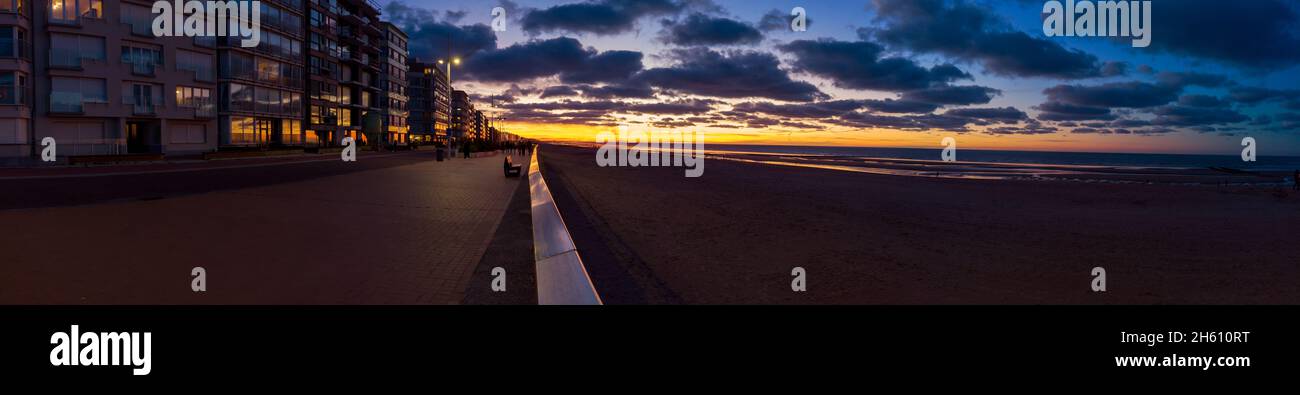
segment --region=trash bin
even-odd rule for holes
[[[436,152],[436,161],[443,161],[444,159],[445,154],[443,149],[437,149]]]

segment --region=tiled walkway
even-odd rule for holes
[[[82,206],[0,211],[0,225],[7,234],[0,239],[0,303],[181,304],[225,303],[244,304],[447,304],[460,302],[478,260],[483,253],[520,179],[502,177],[501,156],[467,160],[435,161],[260,187],[223,191],[158,200],[109,203]],[[197,265],[207,269],[208,292],[195,293],[190,290],[190,270]]]

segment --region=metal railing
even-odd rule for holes
[[[538,159],[538,149],[534,148],[529,164],[528,177],[529,184],[537,285],[539,305],[599,305],[604,304],[593,285],[546,183],[540,171]]]

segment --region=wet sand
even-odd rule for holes
[[[972,179],[886,175],[830,169],[786,166],[709,158],[702,178],[685,178],[681,168],[597,168],[593,149],[550,145],[542,148],[542,169],[550,184],[557,184],[574,199],[560,208],[567,221],[577,216],[590,225],[574,232],[589,267],[607,303],[776,304],[1206,304],[1300,303],[1300,194],[1277,187]],[[1092,292],[1090,271],[1099,265],[1107,271],[1107,292]],[[791,292],[793,267],[803,267],[807,271],[808,292]]]

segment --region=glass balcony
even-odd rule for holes
[[[154,76],[156,70],[157,65],[150,63],[134,62],[130,63],[131,69],[133,74],[143,76]]]
[[[152,104],[144,103],[136,103],[132,105],[133,113],[135,115],[156,115],[156,106]]]
[[[83,112],[83,104],[80,92],[56,92],[51,92],[50,101],[50,111],[60,113],[79,113]]]
[[[50,65],[54,67],[71,68],[81,68],[82,54],[76,50],[63,48],[52,48],[50,51]]]
[[[24,95],[24,90],[22,86],[6,85],[0,85],[0,105],[10,105],[27,104]]]
[[[9,58],[30,59],[31,51],[31,42],[27,40],[15,40],[11,38],[6,39],[0,39],[0,58]]]

